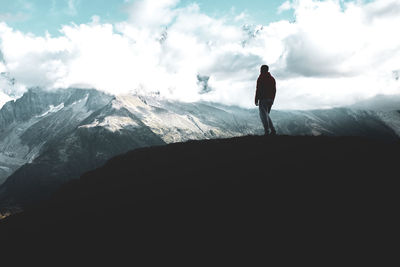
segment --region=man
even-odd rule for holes
[[[259,111],[262,123],[265,131],[265,135],[276,135],[276,131],[269,115],[270,111],[275,99],[276,91],[276,82],[274,78],[269,72],[269,67],[266,65],[262,65],[260,71],[260,75],[257,81],[256,93],[255,100],[255,105],[259,107]]]

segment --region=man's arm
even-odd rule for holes
[[[273,79],[273,101],[275,101],[276,93],[276,81],[274,77]]]
[[[256,88],[255,101],[255,105],[258,106],[259,104],[259,92],[260,88],[259,90],[260,84],[259,85],[259,80],[258,78]]]

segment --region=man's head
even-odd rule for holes
[[[261,74],[265,74],[268,73],[269,69],[270,68],[266,65],[262,65],[260,71]]]

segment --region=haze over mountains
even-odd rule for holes
[[[114,96],[92,89],[71,89],[48,92],[38,88],[31,89],[19,99],[6,103],[0,111],[0,189],[0,206],[24,205],[47,197],[62,184],[72,179],[78,178],[85,172],[100,166],[112,157],[136,148],[159,145],[196,139],[221,138],[248,135],[257,135],[263,133],[257,109],[246,109],[207,102],[187,103],[168,100],[155,95],[132,95]],[[361,108],[357,106],[324,110],[296,111],[273,110],[272,117],[279,134],[290,135],[362,136],[386,140],[397,140],[400,133],[400,114],[398,110],[376,108],[368,110],[364,104]]]

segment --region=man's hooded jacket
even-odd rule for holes
[[[254,100],[258,101],[264,99],[270,99],[274,100],[275,99],[276,91],[276,82],[273,76],[268,72],[266,73],[261,73],[257,81],[256,99]]]

